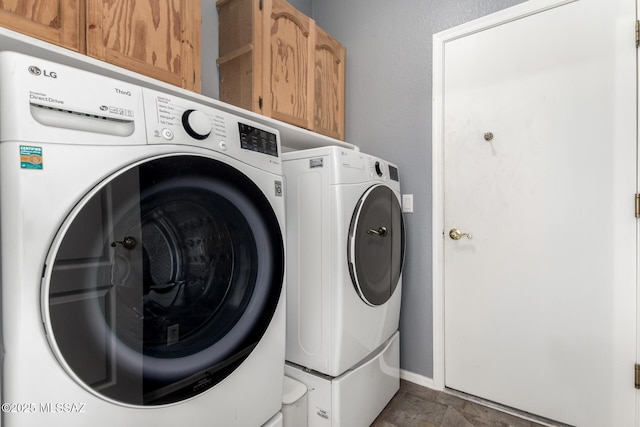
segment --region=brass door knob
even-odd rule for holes
[[[468,239],[472,239],[472,235],[469,233],[464,233],[459,230],[460,229],[455,228],[450,230],[449,235],[451,239],[455,240],[459,240],[463,237],[467,237]]]

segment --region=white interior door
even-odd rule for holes
[[[635,394],[632,375],[636,349],[636,228],[633,201],[636,190],[636,94],[634,26],[636,0],[579,0],[572,2],[542,1],[543,9],[524,6],[520,17],[506,17],[459,37],[443,37],[442,68],[441,104],[442,118],[439,154],[442,162],[442,266],[444,309],[444,382],[447,387],[557,421],[580,426],[631,426],[635,424]],[[448,235],[453,228],[472,235],[455,240]]]

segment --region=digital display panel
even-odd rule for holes
[[[239,122],[239,127],[241,148],[244,149],[278,157],[277,138],[276,134]]]
[[[390,165],[389,166],[389,178],[395,181],[399,181],[398,170],[397,168]]]

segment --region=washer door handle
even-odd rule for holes
[[[377,229],[378,230],[373,229],[369,229],[367,232],[367,234],[374,234],[383,237],[387,235],[387,228],[383,226],[382,226]]]
[[[111,247],[115,247],[119,244],[120,244],[126,249],[133,249],[136,245],[137,243],[135,238],[131,236],[125,236],[122,241],[116,241],[111,243]]]

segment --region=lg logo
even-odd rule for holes
[[[28,69],[29,73],[30,73],[35,76],[44,75],[42,76],[53,78],[57,78],[57,74],[55,72],[51,72],[46,70],[41,70],[39,67],[35,66],[29,66]]]

